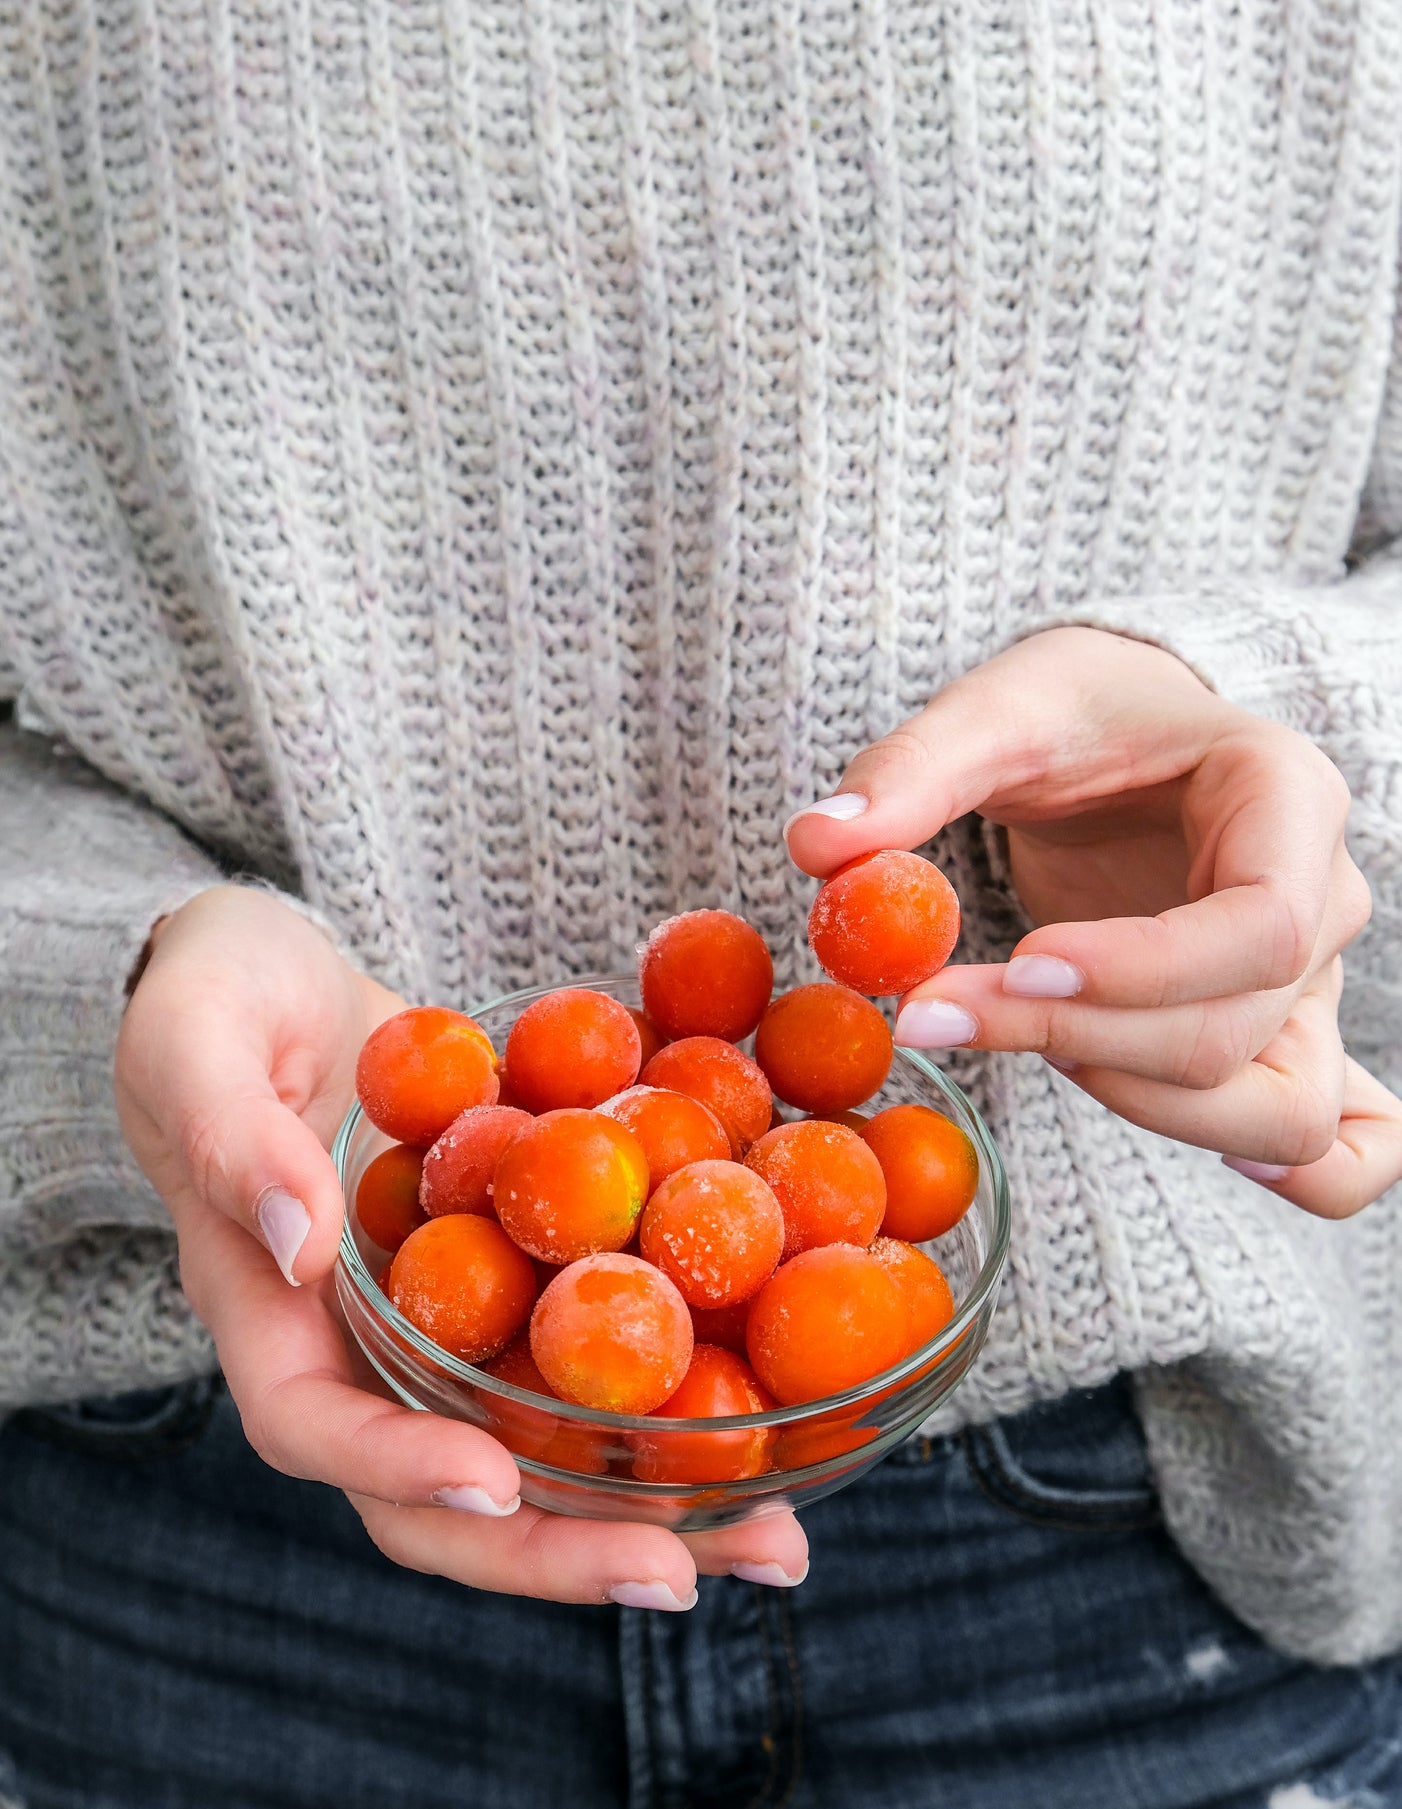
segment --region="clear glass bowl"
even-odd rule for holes
[[[922,1247],[941,1264],[954,1294],[957,1312],[938,1336],[896,1365],[855,1389],[814,1402],[760,1414],[702,1420],[663,1419],[598,1411],[540,1397],[486,1374],[438,1347],[397,1311],[377,1285],[388,1259],[359,1229],[353,1205],[366,1165],[391,1142],[354,1106],[339,1130],[332,1152],[349,1207],[335,1276],[338,1297],[352,1336],[393,1393],[411,1407],[476,1424],[498,1438],[517,1458],[523,1498],[552,1511],[588,1518],[647,1521],[690,1532],[808,1503],[847,1485],[920,1425],[968,1372],[985,1340],[1007,1256],[1010,1217],[1005,1170],[985,1126],[964,1095],[931,1061],[898,1048],[887,1082],[863,1112],[899,1103],[922,1103],[941,1111],[968,1133],[979,1156],[979,1185],[974,1201],[956,1228]],[[471,1013],[501,1053],[511,1026],[522,1009],[554,987],[511,993]],[[635,974],[574,981],[636,1006],[640,1001]],[[760,1472],[729,1480],[679,1481],[671,1477],[756,1469]]]

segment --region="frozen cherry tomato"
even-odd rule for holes
[[[395,1145],[379,1154],[367,1165],[356,1191],[356,1215],[362,1229],[376,1246],[391,1253],[397,1250],[412,1231],[425,1221],[419,1200],[420,1179],[424,1158],[422,1152],[406,1145]]]
[[[471,1108],[458,1116],[423,1156],[419,1198],[424,1211],[430,1218],[460,1211],[493,1215],[492,1186],[496,1166],[507,1145],[532,1119],[530,1114],[519,1108],[498,1104]]]
[[[784,1222],[783,1260],[820,1245],[840,1243],[866,1247],[876,1235],[886,1207],[886,1189],[879,1162],[858,1136],[845,1127],[822,1120],[810,1119],[779,1127],[759,1139],[746,1154],[745,1164],[766,1182],[779,1202]]]
[[[472,1106],[495,1103],[498,1093],[495,1051],[485,1032],[466,1015],[440,1007],[413,1007],[388,1019],[369,1035],[358,1056],[355,1087],[361,1106],[374,1125],[398,1141],[421,1148],[429,1147],[460,1113]]]
[[[590,1108],[618,1093],[638,1079],[642,1038],[629,1010],[617,1000],[589,989],[565,988],[546,995],[523,1009],[508,1034],[503,1067],[513,1094],[524,1108],[535,1113],[566,1108]]]
[[[653,1191],[672,1174],[691,1163],[729,1158],[731,1151],[730,1136],[711,1110],[697,1099],[668,1090],[638,1084],[602,1104],[597,1110],[625,1125],[637,1137],[644,1150]]]
[[[524,1251],[546,1263],[566,1264],[595,1252],[620,1250],[632,1236],[649,1189],[646,1159],[640,1143],[624,1125],[599,1113],[575,1108],[544,1113],[517,1133],[499,1159],[493,1181],[493,1200],[501,1225]]]
[[[979,1166],[976,1148],[962,1129],[942,1114],[923,1104],[900,1104],[876,1113],[859,1133],[880,1164],[886,1181],[887,1202],[882,1234],[914,1243],[942,1236],[961,1219],[978,1191]]]
[[[639,1480],[656,1483],[691,1484],[741,1480],[764,1472],[773,1438],[772,1427],[757,1427],[750,1429],[629,1434],[635,1453],[632,1470]],[[738,1416],[770,1411],[776,1404],[745,1361],[728,1349],[697,1344],[685,1376],[677,1391],[651,1414],[654,1419],[704,1419]]]
[[[898,1284],[883,1265],[867,1251],[849,1245],[831,1244],[806,1251],[780,1266],[752,1303],[747,1328],[747,1349],[752,1367],[768,1391],[785,1406],[804,1403],[853,1389],[899,1361],[906,1352],[910,1309]]]
[[[738,1160],[746,1148],[769,1127],[774,1106],[771,1086],[758,1065],[735,1046],[719,1038],[697,1036],[668,1044],[655,1056],[640,1076],[643,1085],[676,1091],[703,1102],[723,1124],[731,1140],[732,1155]]]
[[[872,1243],[870,1253],[896,1281],[906,1301],[909,1317],[904,1355],[908,1355],[938,1335],[953,1316],[955,1308],[953,1296],[944,1273],[933,1259],[907,1242],[883,1235]]]
[[[644,1067],[665,1043],[667,1039],[643,1012],[633,1007],[627,1007],[639,1032],[641,1049],[640,1068]]]
[[[644,1010],[668,1040],[707,1035],[736,1043],[753,1032],[769,999],[773,983],[772,957],[760,934],[740,917],[720,910],[697,910],[666,920],[652,931],[640,954],[639,974]]]
[[[892,1035],[878,1007],[848,988],[826,983],[801,986],[775,1000],[762,1018],[755,1040],[755,1058],[779,1098],[804,1111],[823,1116],[847,1110],[870,1098],[884,1083],[892,1063]]]
[[[533,1264],[493,1220],[474,1214],[457,1214],[429,1220],[406,1238],[391,1263],[388,1294],[398,1311],[435,1343],[468,1363],[476,1363],[500,1350],[527,1323],[537,1294]]]
[[[946,878],[932,863],[903,850],[882,850],[848,863],[821,888],[810,910],[808,940],[819,963],[834,981],[867,995],[902,994],[932,977],[947,961],[958,938],[960,914],[957,896]]]
[[[784,1245],[785,1224],[779,1201],[760,1175],[729,1160],[697,1162],[677,1171],[653,1192],[644,1209],[640,1225],[640,1253],[668,1275],[690,1306],[721,1308],[750,1298],[776,1268]]]
[[[597,1410],[647,1414],[677,1391],[691,1360],[694,1338],[686,1303],[665,1274],[642,1259],[616,1253],[599,1253],[569,1265],[543,1292],[531,1316],[531,1351],[545,1380],[561,1398]]]

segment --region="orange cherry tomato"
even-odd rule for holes
[[[673,1284],[654,1266],[636,1257],[604,1252],[575,1261],[545,1288],[531,1316],[531,1351],[543,1377],[561,1398],[595,1409],[638,1414],[651,1412],[677,1390],[690,1363],[694,1339],[688,1308]]]
[[[755,1058],[777,1095],[791,1105],[821,1117],[852,1109],[871,1097],[887,1079],[893,1055],[892,1035],[878,1007],[849,988],[822,982],[799,987],[781,996],[767,1009],[755,1037]]]
[[[753,1032],[769,999],[773,983],[773,963],[768,949],[758,932],[740,917],[720,910],[695,910],[667,920],[653,929],[640,953],[639,974],[644,1010],[668,1040],[707,1035],[736,1043]]]
[[[543,1261],[562,1265],[599,1251],[621,1249],[630,1240],[649,1189],[646,1160],[640,1143],[624,1125],[597,1112],[564,1108],[538,1116],[515,1136],[499,1159],[493,1181],[493,1200],[502,1226],[523,1250]]]
[[[823,1120],[809,1119],[778,1127],[759,1139],[746,1154],[746,1165],[768,1184],[781,1206],[784,1224],[783,1260],[820,1245],[840,1243],[866,1247],[876,1235],[886,1206],[886,1189],[879,1162],[859,1137],[845,1127]]]
[[[525,1109],[537,1113],[566,1108],[592,1108],[637,1080],[641,1057],[641,1036],[628,1008],[607,995],[586,989],[564,988],[536,1000],[521,1012],[508,1035],[503,1066],[511,1091]]]
[[[389,1274],[389,1297],[401,1314],[441,1347],[468,1363],[476,1363],[500,1350],[529,1319],[536,1296],[536,1275],[530,1260],[494,1221],[474,1214],[457,1214],[430,1220],[411,1233],[394,1257]]]
[[[358,1056],[355,1091],[370,1122],[398,1141],[421,1148],[430,1146],[460,1113],[472,1106],[495,1103],[498,1093],[495,1050],[483,1029],[466,1015],[440,1007],[413,1007],[388,1019],[369,1035]]]
[[[859,1133],[880,1164],[886,1181],[887,1202],[882,1234],[913,1243],[942,1236],[960,1221],[976,1194],[980,1175],[977,1151],[965,1132],[942,1114],[923,1104],[901,1104],[876,1113]]]
[[[821,967],[836,981],[866,995],[902,994],[933,976],[948,960],[958,938],[960,915],[958,899],[947,879],[932,863],[904,850],[881,850],[848,863],[821,888],[809,913],[808,940]]]
[[[368,1164],[357,1187],[355,1202],[356,1217],[363,1231],[379,1249],[395,1252],[414,1229],[425,1221],[419,1200],[420,1178],[424,1159],[422,1152],[407,1145],[396,1145],[383,1151]]]
[[[693,1433],[667,1432],[628,1435],[635,1451],[633,1470],[639,1480],[655,1483],[692,1484],[740,1480],[763,1473],[774,1436],[769,1426],[749,1429]],[[669,1399],[653,1411],[653,1419],[702,1419],[737,1416],[772,1410],[775,1404],[745,1361],[727,1349],[698,1344],[681,1385]]]

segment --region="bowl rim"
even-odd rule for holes
[[[738,1431],[790,1426],[859,1404],[938,1363],[955,1348],[999,1287],[1008,1257],[1011,1223],[1010,1200],[1005,1166],[984,1121],[963,1090],[923,1053],[896,1045],[893,1060],[904,1060],[967,1115],[972,1136],[994,1182],[987,1253],[967,1297],[939,1333],[894,1365],[850,1389],[812,1401],[751,1414],[694,1419],[613,1412],[546,1397],[504,1381],[450,1353],[423,1334],[381,1291],[355,1244],[348,1201],[344,1201],[344,1175],[352,1140],[366,1114],[355,1099],[339,1127],[330,1151],[341,1184],[345,1208],[337,1260],[367,1309],[386,1323],[412,1352],[454,1380],[519,1405],[586,1425],[623,1431],[671,1434]],[[472,1017],[512,1005],[523,1005],[565,986],[585,989],[636,983],[636,973],[620,972],[570,979],[555,985],[518,988],[472,1007],[465,1015]]]

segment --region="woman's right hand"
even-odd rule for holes
[[[366,1034],[405,1002],[348,965],[314,926],[274,897],[251,889],[220,887],[201,894],[156,927],[148,960],[128,1007],[117,1049],[116,1090],[121,1123],[132,1152],[170,1210],[178,1237],[183,1287],[213,1340],[250,1444],[275,1469],[344,1489],[380,1550],[398,1563],[482,1588],[562,1601],[676,1608],[692,1604],[697,1571],[778,1584],[802,1579],[807,1540],[789,1514],[682,1539],[659,1527],[569,1519],[519,1504],[519,1473],[510,1453],[483,1431],[387,1400],[350,1353],[334,1304],[331,1280],[345,1206],[328,1147],[353,1097],[355,1060]]]

